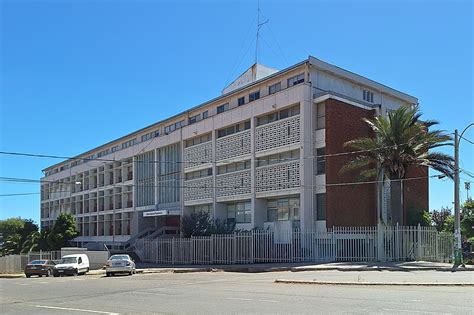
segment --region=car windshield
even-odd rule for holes
[[[114,255],[110,257],[110,260],[129,260],[129,256],[125,255]]]
[[[31,261],[30,264],[35,265],[42,265],[46,263],[46,261],[44,260],[33,260],[35,261]]]
[[[62,264],[75,263],[77,262],[77,258],[75,257],[63,257],[61,260],[61,262]]]

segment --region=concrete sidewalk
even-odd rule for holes
[[[244,272],[248,273],[265,272],[290,271],[294,272],[309,271],[329,271],[333,270],[342,271],[430,271],[443,271],[447,272],[460,271],[474,271],[474,265],[468,265],[454,269],[452,263],[440,263],[432,262],[419,261],[415,262],[376,262],[372,263],[362,262],[348,262],[326,263],[317,264],[305,263],[275,263],[253,264],[231,265],[167,265],[145,264],[138,264],[139,268],[149,272],[153,270],[161,270],[165,269],[175,273],[182,272],[224,271],[225,272]]]
[[[202,272],[235,272],[250,273],[273,272],[281,272],[286,271],[293,272],[316,271],[338,271],[347,272],[356,271],[360,272],[375,271],[401,271],[405,272],[422,271],[441,271],[445,272],[462,271],[474,271],[474,265],[468,265],[453,270],[453,265],[449,263],[440,263],[419,261],[417,262],[390,262],[384,263],[344,262],[315,264],[301,263],[296,264],[280,263],[251,264],[239,265],[169,265],[143,264],[137,264],[137,273],[149,274],[150,273],[179,273]],[[0,278],[15,278],[24,277],[24,274],[0,274]],[[86,275],[105,275],[105,269],[92,270]]]

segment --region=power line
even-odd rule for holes
[[[29,192],[27,193],[21,193],[5,194],[0,194],[0,197],[4,197],[17,196],[34,195],[37,195],[41,193],[37,192]]]
[[[467,138],[463,136],[460,136],[460,138],[461,138],[468,142],[469,143],[474,145],[474,141],[470,140]]]
[[[49,158],[71,160],[93,161],[116,162],[121,162],[121,160],[110,159],[94,158],[82,158],[62,156],[54,155],[31,153],[16,152],[4,151],[0,151],[0,154],[6,155],[23,156],[33,157],[40,158]],[[335,153],[320,155],[314,155],[303,157],[301,159],[306,159],[341,156],[361,153],[381,150],[391,148],[395,148],[409,144],[410,143],[403,143],[401,144],[397,144],[379,147],[378,148],[361,150],[350,151]],[[138,163],[157,163],[170,164],[226,164],[233,163],[236,161],[230,160],[206,161],[173,161],[153,160],[143,161],[137,160],[132,161]],[[271,161],[282,162],[296,160],[301,158],[289,158],[269,159],[255,158],[254,160],[258,162],[261,161]],[[290,144],[285,147],[293,146],[295,144]],[[286,146],[282,146],[278,148],[283,148]]]
[[[304,188],[320,188],[338,186],[357,185],[379,183],[385,183],[385,180],[373,180],[375,181],[349,182],[335,183],[311,185],[298,185],[293,187],[281,188],[283,185],[258,185],[260,186],[242,185],[217,186],[209,185],[171,185],[167,184],[159,185],[137,184],[119,184],[107,185],[112,187],[103,186],[103,190],[106,190],[119,187],[120,188],[132,187],[153,188],[178,188],[191,189],[189,188],[198,189],[221,188],[231,189],[244,188],[280,188],[277,190],[285,190],[303,187]],[[428,176],[411,177],[407,178],[389,180],[390,182],[407,181],[424,179],[431,178],[439,178],[438,174]],[[94,193],[98,191],[85,190],[74,192],[66,190],[67,191],[51,191],[50,194],[59,193],[85,193],[89,191],[88,193]],[[24,181],[29,179],[18,178],[19,181]],[[175,181],[179,179],[166,180],[169,181]],[[99,187],[95,187],[95,189],[99,190]],[[28,180],[32,182],[36,180]],[[0,178],[1,181],[4,178]],[[12,181],[14,178],[10,178]]]

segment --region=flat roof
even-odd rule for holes
[[[328,63],[309,55],[308,58],[284,69],[257,80],[224,94],[207,101],[191,108],[185,111],[180,112],[172,116],[154,123],[145,127],[130,133],[111,141],[82,153],[64,161],[54,164],[42,170],[43,172],[52,169],[76,159],[80,159],[91,154],[91,153],[111,145],[115,143],[123,141],[131,136],[136,135],[142,132],[174,119],[182,115],[208,105],[219,100],[241,92],[241,91],[295,69],[307,63],[308,63],[316,68],[364,85],[381,92],[392,95],[410,103],[419,103],[417,98],[384,85],[370,79]]]

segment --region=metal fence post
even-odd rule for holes
[[[384,248],[384,237],[383,228],[381,224],[379,223],[377,226],[377,257],[378,261],[385,261]]]
[[[417,229],[417,243],[416,260],[422,260],[421,241],[421,228],[420,224],[418,224]]]

